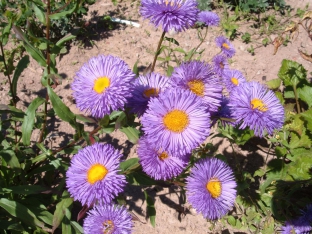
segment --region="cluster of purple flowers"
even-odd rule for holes
[[[143,135],[139,140],[137,153],[144,173],[157,180],[169,180],[181,174],[189,163],[192,151],[207,139],[212,122],[211,117],[232,118],[236,121],[230,124],[252,129],[258,137],[267,133],[272,134],[274,130],[281,128],[284,120],[284,110],[274,93],[259,83],[246,81],[241,72],[230,69],[227,60],[235,54],[235,49],[227,38],[220,36],[216,38],[216,44],[222,52],[215,56],[211,65],[202,61],[191,61],[183,63],[174,69],[170,78],[154,72],[139,76],[136,80],[134,74],[125,62],[117,57],[100,55],[92,58],[77,72],[72,87],[78,108],[97,118],[102,118],[115,110],[127,109],[139,117],[142,125]],[[126,183],[125,176],[120,174],[119,169],[121,154],[110,145],[96,143],[79,151],[72,159],[71,164],[66,174],[67,187],[72,197],[85,205],[95,207],[89,212],[84,224],[85,233],[130,233],[132,225],[130,216],[125,207],[114,205],[113,200],[123,189]],[[214,158],[207,158],[198,161],[191,170],[186,182],[188,200],[198,212],[208,219],[217,219],[225,215],[233,206],[236,195],[236,182],[231,168],[221,160]],[[218,26],[219,18],[214,12],[198,12],[196,0],[142,0],[141,13],[143,17],[149,19],[156,27],[161,25],[164,31],[181,31],[193,26],[197,21],[210,26]],[[229,96],[223,95],[225,89]]]

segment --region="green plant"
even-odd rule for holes
[[[247,32],[243,34],[241,38],[242,38],[243,42],[247,44],[250,42],[251,42],[251,35]]]

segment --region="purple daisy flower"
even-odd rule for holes
[[[206,158],[195,163],[193,168],[191,168],[191,172],[186,180],[187,182],[186,187],[187,191],[186,195],[188,200],[196,210],[197,212],[202,214],[206,219],[214,220],[220,218],[226,214],[231,208],[234,204],[236,197],[236,187],[237,185],[232,171],[230,167],[224,162],[216,158]]]
[[[217,112],[215,112],[211,113],[212,125],[216,122],[217,119],[220,119],[223,126],[226,124],[236,125],[233,123],[235,122],[227,121],[221,118],[233,119],[232,112],[229,106],[229,98],[225,96],[222,96],[221,103],[221,104]]]
[[[140,11],[143,18],[148,19],[157,27],[161,25],[165,32],[175,31],[176,32],[180,32],[191,27],[196,23],[197,17],[199,11],[197,7],[197,2],[194,0],[141,0],[141,7]]]
[[[133,226],[132,221],[132,217],[125,207],[121,206],[118,206],[114,204],[107,204],[105,205],[96,205],[93,209],[88,212],[88,216],[84,220],[83,228],[85,234],[101,234],[105,233],[110,234],[128,234],[132,233],[132,228]]]
[[[94,117],[101,118],[115,110],[122,109],[128,97],[130,97],[132,92],[132,82],[135,76],[134,74],[125,62],[117,57],[100,55],[99,56],[91,58],[88,62],[84,64],[76,74],[75,78],[72,84],[73,94],[77,104],[77,106],[81,111],[85,110],[90,113]]]
[[[224,71],[222,77],[223,82],[228,92],[232,92],[231,91],[242,83],[243,83],[247,82],[244,76],[239,70],[231,69],[227,69],[225,70]]]
[[[294,234],[292,233],[301,234],[306,234],[311,232],[312,228],[309,222],[308,222],[301,217],[300,218],[290,221],[286,221],[284,226],[282,226],[281,231],[282,234]]]
[[[157,73],[149,73],[145,75],[140,75],[135,81],[134,86],[134,90],[132,94],[132,97],[129,98],[127,105],[130,109],[131,112],[137,114],[138,116],[139,117],[143,115],[146,110],[149,101],[151,97],[157,97],[159,93],[163,91],[167,88],[172,86],[172,80],[167,77],[161,75]]]
[[[208,108],[208,111],[217,111],[221,101],[222,93],[222,86],[219,81],[218,77],[214,73],[212,67],[208,64],[204,62],[198,61],[191,61],[189,62],[182,63],[179,67],[175,68],[173,72],[171,77],[175,86],[192,91],[192,92],[198,96],[203,100],[203,104]]]
[[[196,19],[200,22],[204,23],[208,26],[218,26],[220,21],[220,17],[215,13],[210,11],[203,11],[198,14],[198,19]]]
[[[167,180],[179,175],[185,168],[190,158],[190,154],[185,155],[181,156],[164,150],[162,149],[154,148],[152,144],[149,142],[147,137],[142,137],[139,141],[139,145],[137,151],[140,161],[140,165],[141,164],[144,172],[151,177],[157,180]]]
[[[168,89],[160,94],[158,98],[152,98],[149,103],[148,108],[144,115],[142,116],[141,121],[143,129],[149,140],[154,147],[159,149],[163,149],[169,152],[175,152],[181,155],[189,153],[207,138],[209,134],[210,115],[203,105],[202,101],[198,96],[187,90],[177,89]]]
[[[80,201],[83,205],[87,204],[89,206],[95,202],[98,202],[107,204],[111,202],[113,198],[123,191],[123,187],[126,185],[126,180],[124,175],[119,174],[119,165],[122,154],[117,151],[114,147],[108,144],[102,144],[96,143],[80,150],[71,160],[71,164],[66,173],[66,183],[69,192],[74,199]]]
[[[215,39],[215,41],[217,46],[221,48],[222,54],[224,54],[227,58],[231,58],[235,54],[235,50],[233,45],[232,45],[228,39],[223,36],[220,36]]]
[[[253,130],[255,135],[258,136],[263,137],[266,131],[271,135],[275,129],[279,129],[283,126],[284,120],[284,109],[279,100],[275,95],[273,91],[268,89],[259,83],[257,82],[247,82],[243,83],[232,91],[230,97],[230,107],[232,111],[233,117],[236,121],[237,124],[241,124],[240,129],[248,127]]]
[[[213,66],[215,73],[221,77],[222,77],[224,70],[229,69],[229,65],[226,57],[222,55],[217,55],[213,57]]]

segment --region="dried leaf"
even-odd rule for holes
[[[283,41],[283,37],[278,36],[278,37],[275,38],[272,43],[273,43],[274,47],[274,51],[273,55],[275,55],[277,52],[278,48],[282,45]]]
[[[307,54],[303,52],[302,52],[299,48],[298,51],[302,58],[310,62],[312,62],[312,54],[310,55]]]
[[[304,20],[308,18],[312,19],[312,11],[309,11],[305,13],[302,19],[303,20]]]
[[[284,32],[289,32],[287,31],[293,32],[297,30],[298,26],[299,25],[295,22],[293,21],[285,28]]]

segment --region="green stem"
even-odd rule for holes
[[[47,0],[47,4],[46,21],[47,22],[46,29],[46,33],[47,45],[46,54],[47,72],[48,76],[50,73],[50,50],[49,46],[50,32],[50,17],[49,19],[50,11],[50,0]],[[41,143],[43,141],[43,137],[47,122],[47,113],[49,97],[47,92],[45,99],[46,99],[44,105],[44,119],[42,127],[40,134],[39,141],[37,142]],[[50,85],[50,82],[48,78],[48,85]]]
[[[160,48],[164,38],[166,32],[164,30],[160,38],[156,51],[152,65],[151,70],[151,72],[153,72],[155,67],[157,58],[160,53]]]
[[[298,100],[298,95],[296,87],[296,85],[293,86],[296,103],[297,111],[298,114],[301,113],[300,109],[299,98]]]
[[[189,59],[190,60],[191,60],[193,56],[201,45],[202,45],[206,38],[208,33],[208,27],[206,27],[206,29],[204,37],[201,37],[200,40],[201,40],[197,47],[194,49],[192,54]]]

